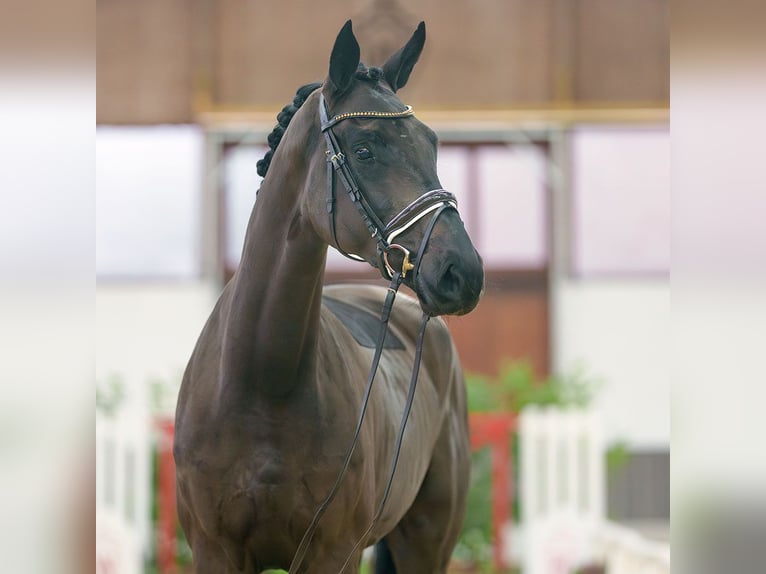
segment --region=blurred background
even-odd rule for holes
[[[352,18],[365,63],[379,65],[408,39],[421,19],[427,24],[427,43],[417,68],[399,96],[440,135],[439,170],[442,185],[458,196],[463,220],[486,264],[486,294],[473,314],[448,319],[467,375],[475,456],[467,523],[455,554],[455,572],[669,572],[670,285],[669,1],[665,0],[484,0],[480,2],[363,0],[318,3],[309,1],[99,0],[97,4],[96,296],[97,406],[97,567],[101,573],[188,570],[190,553],[175,525],[170,441],[177,388],[193,345],[222,288],[238,264],[245,229],[259,183],[254,164],[262,157],[278,111],[291,100],[298,86],[325,78],[332,42],[345,19]],[[329,253],[326,282],[380,281],[374,270]]]

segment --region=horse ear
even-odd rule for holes
[[[413,35],[404,47],[390,57],[383,66],[383,72],[386,80],[394,92],[403,87],[407,82],[411,72],[421,53],[425,42],[425,23],[421,21]]]
[[[351,20],[348,20],[341,29],[337,37],[330,57],[329,80],[331,90],[337,93],[341,93],[348,88],[359,64],[360,58],[360,50],[359,45],[353,33]]]

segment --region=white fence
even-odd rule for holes
[[[670,574],[670,548],[668,543],[648,540],[635,531],[613,523],[608,523],[599,530],[596,539],[597,544],[608,574]]]
[[[96,420],[96,502],[97,524],[97,572],[122,573],[135,572],[134,568],[139,568],[151,549],[151,423],[148,413],[122,412],[113,418],[97,413]]]
[[[528,408],[519,416],[520,462],[521,558],[524,574],[565,574],[591,559],[594,555],[593,536],[604,519],[605,484],[603,440],[599,418],[595,413],[586,411]]]
[[[569,574],[579,567],[593,562],[605,564],[607,574],[670,574],[670,550],[668,544],[649,541],[636,532],[605,520],[605,448],[599,415],[590,411],[528,408],[519,417],[520,460],[520,492],[521,524],[512,534],[524,574]]]

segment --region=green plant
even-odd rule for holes
[[[104,383],[97,384],[96,389],[96,410],[101,412],[107,416],[113,416],[122,404],[126,395],[124,383],[118,375],[113,374],[108,377]]]
[[[483,571],[491,564],[491,453],[489,449],[485,448],[472,453],[471,480],[469,490],[465,517],[462,530],[453,554],[454,559],[471,566],[478,567]]]
[[[585,407],[589,405],[601,384],[599,380],[587,375],[581,367],[565,375],[552,375],[541,379],[536,376],[530,364],[526,361],[508,362],[503,363],[496,378],[490,379],[484,376],[468,374],[466,378],[469,412],[503,412],[518,413],[528,406]]]
[[[621,440],[613,443],[607,448],[606,455],[606,465],[607,473],[611,475],[626,464],[630,456],[629,447],[628,442]]]
[[[150,378],[147,382],[150,405],[153,413],[161,415],[168,415],[174,412],[176,402],[183,374],[181,371],[168,379],[155,376]]]
[[[501,365],[496,378],[470,374],[465,377],[469,412],[476,413],[507,412],[516,414],[528,406],[548,406],[585,408],[591,403],[601,383],[580,368],[563,375],[553,375],[543,378],[538,378],[527,361],[506,361]],[[488,449],[482,449],[472,454],[472,475],[464,524],[454,555],[456,559],[475,565],[482,572],[491,571],[491,457]],[[519,461],[517,436],[513,435],[511,443],[512,455],[514,461]],[[518,521],[519,513],[518,499],[514,496],[513,517]],[[518,484],[518,462],[514,466],[514,483]]]

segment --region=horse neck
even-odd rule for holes
[[[316,144],[312,144],[312,123],[304,112],[302,120],[296,115],[276,152],[250,218],[240,265],[232,280],[224,334],[222,364],[224,385],[244,386],[246,393],[255,392],[266,396],[283,397],[313,373],[327,245],[317,237],[310,223],[301,212],[301,195],[306,186],[309,152]]]

